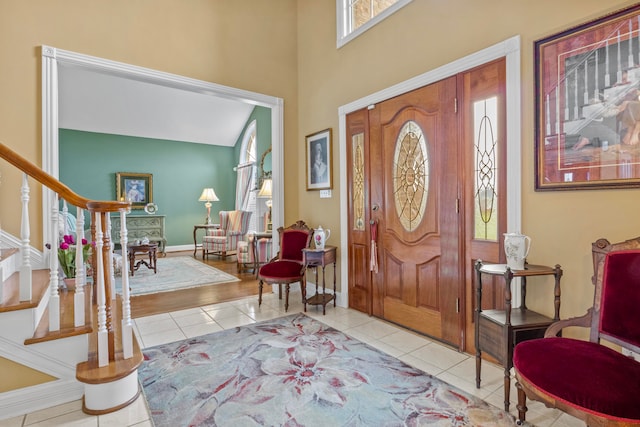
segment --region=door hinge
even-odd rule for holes
[[[458,111],[458,101],[457,97],[455,98],[454,99],[454,113],[457,113]]]
[[[456,300],[456,313],[459,313],[460,311],[460,300],[458,297]]]
[[[456,203],[455,210],[456,208],[456,213],[459,213],[460,209],[460,199],[458,198],[456,199]]]

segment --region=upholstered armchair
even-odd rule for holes
[[[278,228],[280,247],[280,251],[271,261],[260,267],[258,275],[259,281],[259,307],[262,302],[263,287],[265,283],[269,285],[279,284],[279,298],[282,299],[282,284],[286,285],[285,310],[288,311],[290,284],[299,282],[301,287],[306,286],[305,275],[306,268],[303,264],[303,249],[308,248],[312,239],[313,231],[306,225],[304,221],[300,220],[294,224],[286,228],[280,227]]]
[[[640,363],[619,350],[640,353],[640,239],[636,238],[611,245],[606,239],[600,239],[592,245],[594,269],[593,281],[595,285],[594,303],[585,315],[559,321],[551,325],[545,333],[545,338],[523,341],[515,346],[513,360],[518,392],[518,424],[522,425],[527,411],[526,398],[537,400],[549,407],[559,409],[582,420],[589,426],[627,426],[640,424]],[[562,329],[571,326],[590,328],[589,341],[556,336]],[[601,344],[601,340],[616,345],[619,349]]]
[[[237,252],[238,272],[241,272],[254,269],[257,277],[258,268],[269,261],[272,256],[272,241],[271,237],[260,237],[260,235],[249,233],[246,240],[238,242]]]
[[[231,252],[237,252],[238,242],[244,240],[248,231],[249,223],[252,212],[236,210],[234,211],[219,211],[220,223],[220,229],[209,229],[203,239],[202,251],[203,253],[203,259],[210,253],[218,255],[225,259]]]

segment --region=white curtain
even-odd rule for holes
[[[248,210],[251,191],[253,188],[253,173],[255,165],[253,162],[248,164],[240,165],[237,168],[237,178],[236,199],[235,210]]]

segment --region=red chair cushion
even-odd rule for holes
[[[637,306],[640,299],[640,251],[636,250],[622,251],[612,252],[607,255],[604,266],[600,321],[599,328],[600,332],[608,334],[640,347],[640,311]]]
[[[282,230],[280,254],[280,259],[283,260],[302,261],[302,249],[306,248],[308,244],[309,234],[308,230],[286,229]]]
[[[302,277],[302,272],[303,266],[299,263],[296,262],[283,260],[284,261],[277,261],[266,264],[259,269],[259,274],[262,279],[276,282],[281,279],[284,282],[289,281],[293,281]]]
[[[552,337],[521,342],[514,348],[513,365],[520,375],[537,389],[583,411],[594,413],[608,418],[628,420],[640,420],[640,406],[638,398],[640,394],[640,363],[620,353],[605,346],[591,342],[567,338]]]

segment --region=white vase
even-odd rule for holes
[[[530,237],[517,233],[504,233],[504,248],[508,266],[513,270],[524,270],[525,260],[529,252],[531,241]]]
[[[324,249],[326,241],[330,236],[330,230],[328,229],[324,230],[321,225],[318,228],[314,230],[314,240],[316,249]]]

